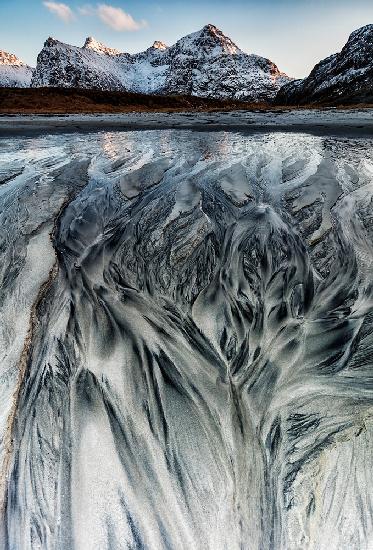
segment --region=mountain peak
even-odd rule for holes
[[[57,44],[59,42],[51,36],[50,35],[44,43],[44,47],[51,47]]]
[[[168,47],[164,42],[160,41],[154,41],[152,48],[162,50],[166,50]]]
[[[6,86],[7,87],[29,87],[31,83],[31,79],[33,74],[33,69],[26,64],[14,54],[1,50],[0,51],[0,87]]]
[[[235,55],[233,54],[241,53],[241,51],[234,42],[213,24],[207,24],[200,30],[185,37],[182,41],[188,41],[192,43],[200,50],[206,53],[215,55],[226,54]]]
[[[213,34],[217,34],[219,33],[223,34],[221,30],[217,27],[215,25],[208,23],[210,24],[206,24],[201,30],[207,32],[209,32]]]
[[[26,64],[22,61],[14,54],[9,53],[2,50],[0,50],[0,65],[24,66]]]
[[[84,44],[83,48],[88,49],[97,53],[111,55],[117,55],[121,53],[120,51],[114,48],[111,48],[98,41],[93,37],[87,37]]]

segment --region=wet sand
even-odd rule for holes
[[[56,133],[68,133],[100,131],[114,131],[164,129],[183,129],[199,131],[216,131],[227,130],[253,133],[258,132],[298,132],[322,136],[328,135],[352,137],[367,136],[373,135],[373,109],[349,110],[326,109],[326,110],[243,111],[200,113],[191,112],[171,113],[139,113],[84,115],[0,115],[0,136],[29,136]]]
[[[1,482],[0,547],[15,550],[147,549],[152,550],[370,550],[373,537],[373,388],[372,367],[373,345],[373,184],[373,140],[267,131],[263,132],[203,132],[184,130],[99,132],[4,138],[1,142],[0,185],[0,449]]]

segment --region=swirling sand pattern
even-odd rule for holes
[[[321,138],[297,134],[244,135],[226,132],[206,133],[166,130],[6,140],[0,169],[1,263],[1,419],[4,508],[1,534],[4,548],[14,550],[57,549],[244,550],[367,550],[373,548],[373,378],[372,235],[373,158],[371,141]]]

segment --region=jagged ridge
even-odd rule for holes
[[[82,48],[71,46],[50,38],[45,43],[39,55],[32,86],[37,87],[44,86],[94,88],[108,90],[120,90],[161,94],[182,94],[223,99],[239,99],[251,101],[269,101],[274,98],[278,90],[289,78],[277,68],[275,64],[269,60],[253,54],[247,54],[238,48],[232,41],[213,25],[206,25],[203,29],[182,38],[171,47],[167,47],[164,43],[157,41],[145,51],[137,54],[122,53],[104,45],[89,37]]]

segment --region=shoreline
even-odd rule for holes
[[[271,111],[244,111],[198,112],[188,111],[168,113],[162,112],[132,112],[121,114],[106,114],[26,115],[0,115],[0,137],[24,137],[47,134],[74,133],[109,131],[159,130],[157,129],[172,130],[211,131],[225,131],[257,133],[283,132],[306,133],[323,136],[330,135],[352,137],[366,137],[373,136],[373,109],[337,110],[293,110]]]

